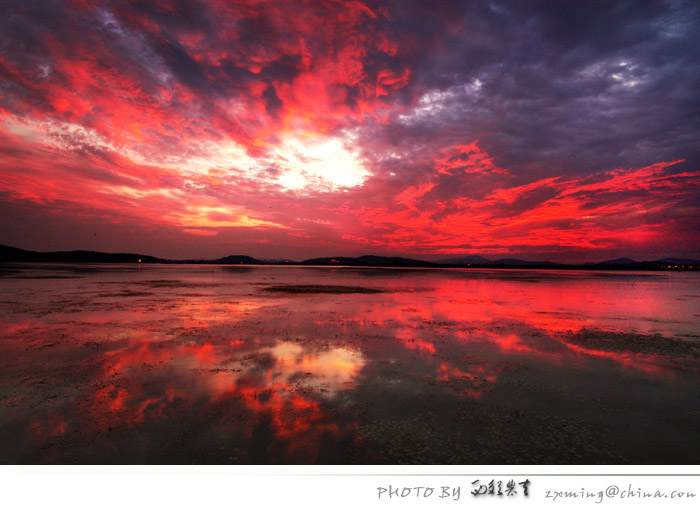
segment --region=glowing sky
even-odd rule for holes
[[[173,258],[212,258],[232,254],[299,259],[323,255],[396,254],[418,257],[466,254],[577,261],[629,256],[642,260],[672,255],[700,258],[700,6],[695,0],[659,2],[523,1],[424,2],[228,0],[62,1],[3,0],[0,13],[0,243],[39,251],[75,249],[135,252]]]

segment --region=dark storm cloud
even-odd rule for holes
[[[700,125],[700,46],[696,45],[700,28],[700,4],[693,2],[493,2],[438,3],[452,21],[436,16],[422,24],[411,17],[425,8],[399,12],[393,29],[415,32],[424,45],[417,55],[407,56],[414,65],[412,89],[417,100],[414,116],[397,120],[389,129],[374,129],[379,134],[386,130],[386,140],[399,146],[415,146],[415,140],[431,139],[446,145],[475,138],[506,168],[523,175],[581,174],[621,167],[636,167],[662,160],[684,158],[686,170],[700,167],[698,129]]]
[[[265,107],[267,112],[271,115],[277,115],[280,111],[283,105],[283,103],[276,93],[274,86],[268,85],[264,91],[262,95],[265,102]]]

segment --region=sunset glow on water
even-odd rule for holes
[[[0,336],[0,463],[467,463],[690,463],[700,437],[700,278],[697,273],[318,268],[229,266],[7,265],[3,267]],[[365,288],[379,293],[285,293],[265,290],[282,285]]]

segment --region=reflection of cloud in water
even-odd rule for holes
[[[361,353],[344,346],[330,347],[326,350],[318,352],[308,352],[302,345],[292,342],[280,342],[270,350],[275,360],[275,364],[271,371],[271,379],[289,382],[300,381],[305,385],[317,386],[332,393],[351,387],[357,375],[364,365],[365,361]]]
[[[216,323],[233,322],[240,318],[245,314],[257,311],[265,305],[249,301],[231,303],[219,302],[212,302],[210,298],[200,298],[189,298],[183,301],[179,302],[176,308],[169,311],[170,313],[182,317],[183,327],[205,327]]]
[[[7,433],[4,461],[16,461],[10,450],[39,462],[101,461],[102,457],[137,463],[145,450],[168,456],[158,461],[189,462],[204,450],[214,463],[220,447],[238,447],[239,463],[328,462],[363,442],[356,429],[380,420],[402,423],[422,405],[437,420],[449,426],[455,410],[481,410],[513,399],[519,408],[555,407],[578,396],[583,418],[588,398],[611,388],[635,403],[653,403],[661,391],[687,409],[698,406],[688,391],[696,390],[697,361],[680,360],[688,343],[665,337],[689,331],[682,321],[649,324],[647,317],[658,309],[666,315],[697,312],[652,280],[641,288],[574,276],[570,286],[543,277],[539,285],[506,277],[492,280],[423,272],[420,281],[433,287],[419,292],[388,292],[373,296],[331,295],[259,296],[259,285],[271,283],[280,273],[260,270],[224,274],[227,283],[202,289],[208,296],[163,288],[151,298],[93,298],[104,289],[97,284],[83,292],[61,281],[40,282],[31,293],[7,292],[15,313],[5,313],[0,329],[6,371],[0,377],[0,385],[9,390],[0,403],[12,407],[12,418],[4,423],[4,433],[23,432],[25,437]],[[362,282],[354,271],[287,270],[284,283],[358,286]],[[373,282],[388,289],[411,283],[411,279],[374,273]],[[615,427],[618,414],[594,409],[602,424]],[[655,420],[651,412],[644,412],[636,425]],[[77,452],[94,439],[95,453]],[[60,443],[72,441],[75,452]]]

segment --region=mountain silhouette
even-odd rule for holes
[[[656,270],[672,268],[687,269],[700,269],[700,260],[687,259],[668,257],[652,261],[643,261],[639,262],[629,258],[619,258],[595,263],[589,262],[581,264],[566,264],[547,261],[530,261],[513,258],[491,260],[478,255],[471,255],[444,259],[433,262],[402,257],[369,255],[354,257],[339,256],[314,258],[298,262],[287,260],[261,260],[247,255],[232,255],[210,260],[172,260],[131,253],[108,253],[82,250],[49,252],[38,252],[0,245],[0,262],[11,263],[33,262],[38,263],[137,263],[190,264],[253,265],[296,265],[319,266],[397,267],[423,267],[464,268],[471,267],[500,268],[581,269]]]

